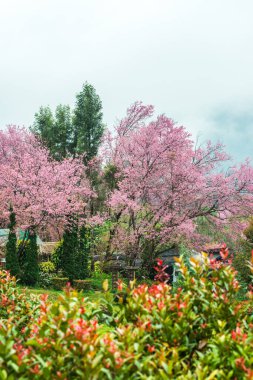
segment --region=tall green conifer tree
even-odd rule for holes
[[[53,114],[50,108],[48,107],[40,107],[39,111],[35,114],[35,118],[32,128],[31,126],[31,131],[41,139],[43,143],[47,146],[51,153],[54,153],[55,139],[55,122]]]
[[[34,286],[37,283],[39,275],[38,254],[37,236],[34,230],[32,228],[29,232],[29,234],[28,241],[25,250],[24,260],[23,267],[23,274],[22,279],[25,284],[30,286]]]
[[[49,107],[40,107],[39,111],[35,114],[35,119],[31,131],[40,137],[43,142],[49,149],[53,157],[60,160],[69,157],[74,157],[80,154],[85,154],[85,163],[97,155],[98,150],[104,130],[104,125],[102,121],[103,114],[102,111],[102,103],[93,86],[86,82],[83,86],[81,91],[77,94],[75,108],[73,113],[68,105],[58,105],[54,115]]]
[[[90,84],[86,82],[83,86],[81,92],[77,94],[76,99],[76,104],[74,112],[73,124],[74,136],[73,143],[76,154],[86,153],[86,163],[91,159],[97,155],[98,150],[104,130],[104,125],[102,121],[103,114],[102,111],[102,103],[99,97],[96,93],[95,88]]]
[[[76,223],[72,220],[70,220],[68,226],[65,230],[63,236],[63,241],[61,259],[61,267],[65,276],[68,277],[69,281],[73,284],[73,281],[76,277],[76,263],[75,265],[78,248],[78,229]]]
[[[86,228],[85,226],[82,226],[79,231],[79,244],[75,260],[76,272],[76,278],[79,279],[84,279],[88,277],[89,275],[89,270],[88,265],[89,267],[90,246],[89,232]]]
[[[54,148],[53,155],[56,159],[61,160],[65,158],[73,155],[72,146],[73,136],[72,113],[69,105],[57,105],[55,113],[55,124],[54,128],[55,132],[54,143]]]
[[[11,275],[17,277],[19,276],[20,270],[18,258],[17,253],[17,239],[15,231],[16,223],[16,217],[14,212],[12,206],[10,206],[10,214],[9,218],[10,218],[8,227],[9,229],[8,241],[6,245],[6,269],[10,271]]]

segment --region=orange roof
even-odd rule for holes
[[[206,244],[203,248],[203,251],[216,250],[220,250],[222,248],[223,244],[221,243],[210,243]]]

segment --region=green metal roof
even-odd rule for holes
[[[9,233],[9,229],[0,229],[0,238],[5,237],[7,238]],[[19,229],[17,238],[20,240],[22,240],[24,237],[25,231],[21,230],[20,231]],[[40,245],[43,243],[39,236],[37,235],[36,241],[37,239],[37,244]]]
[[[0,229],[0,237],[3,237],[8,236],[9,233],[9,229]]]

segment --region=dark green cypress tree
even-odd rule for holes
[[[79,279],[84,279],[88,277],[89,275],[89,269],[88,267],[89,263],[90,251],[90,247],[89,230],[87,230],[85,226],[80,227],[79,236],[79,242],[78,249],[76,255],[75,261],[76,273],[76,278]]]
[[[37,283],[39,275],[38,254],[37,237],[35,232],[32,228],[29,232],[29,235],[27,243],[25,250],[24,260],[23,267],[23,281],[26,285],[33,286]]]
[[[67,228],[64,232],[63,237],[62,251],[61,258],[61,265],[60,265],[63,271],[63,274],[68,278],[71,283],[73,283],[73,281],[76,277],[76,267],[75,263],[78,250],[78,229],[76,223],[72,220],[70,220]]]
[[[11,275],[18,277],[20,273],[20,269],[19,264],[17,252],[17,239],[15,231],[16,223],[16,217],[14,212],[12,206],[10,206],[10,210],[9,223],[8,227],[9,229],[8,241],[6,245],[6,269],[10,271]]]

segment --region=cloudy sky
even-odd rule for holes
[[[158,113],[165,113],[184,126],[195,136],[199,135],[202,141],[209,138],[222,141],[227,145],[227,149],[237,161],[249,157],[253,158],[253,22],[253,0],[248,0],[0,0],[0,124],[2,128],[7,124],[32,125],[34,114],[42,104],[54,108],[58,103],[74,105],[75,95],[86,80],[94,85],[103,102],[105,123],[110,126],[123,115],[127,107],[136,100],[141,100],[145,103],[154,104]]]

